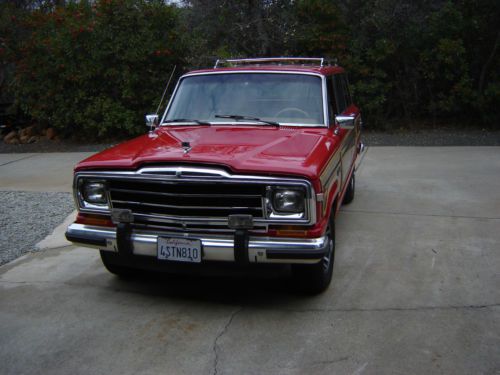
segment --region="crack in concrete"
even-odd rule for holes
[[[28,155],[28,156],[20,158],[20,159],[13,160],[2,164],[0,164],[0,167],[10,164],[20,161],[28,159],[33,157],[37,155]]]
[[[345,356],[339,358],[330,360],[318,361],[311,363],[308,365],[317,366],[321,366],[334,364],[345,361],[349,360],[349,356]]]
[[[219,333],[215,339],[212,347],[214,354],[214,359],[213,374],[216,375],[218,374],[219,354],[219,349],[218,342],[221,337],[226,334],[236,315],[240,313],[243,309],[243,307],[239,307],[239,308],[232,312],[228,320],[221,331]]]
[[[32,250],[29,252],[35,254],[42,253],[54,250],[55,251],[59,250],[63,250],[69,247],[77,248],[79,246],[75,246],[74,244],[65,244],[67,245],[63,245],[54,247],[49,247]],[[40,240],[39,244],[41,242]]]

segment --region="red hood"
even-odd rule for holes
[[[172,126],[160,128],[153,133],[144,135],[106,150],[90,157],[79,163],[74,170],[93,169],[135,169],[148,163],[176,162],[202,164],[214,164],[226,166],[236,173],[296,175],[303,176],[313,180],[318,177],[329,156],[337,146],[338,138],[325,128],[303,128],[255,126]],[[181,142],[189,142],[191,149],[188,153],[184,153]]]

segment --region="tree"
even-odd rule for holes
[[[184,65],[184,42],[178,21],[177,8],[158,2],[123,0],[102,0],[94,3],[73,3],[47,11],[36,9],[27,14],[25,18],[19,21],[28,34],[26,38],[10,45],[10,53],[16,66],[15,77],[13,83],[17,106],[40,122],[57,127],[67,135],[75,133],[91,136],[112,136],[138,133],[142,131],[143,113],[148,109],[154,109],[162,90],[162,86],[174,64]]]

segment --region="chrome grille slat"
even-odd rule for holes
[[[260,195],[254,195],[232,194],[208,194],[210,195],[204,194],[181,194],[183,193],[178,194],[162,192],[140,191],[141,194],[150,195],[168,196],[183,197],[208,197],[206,196],[217,198],[240,198],[244,199],[249,198],[260,198]],[[115,188],[110,190],[115,192],[132,193],[139,193],[134,190]]]
[[[223,217],[219,217],[201,218],[196,216],[190,217],[183,216],[165,215],[144,214],[138,213],[134,213],[134,217],[136,221],[147,223],[156,222],[160,223],[175,224],[179,223],[187,225],[194,225],[205,224],[223,226],[227,226],[227,218]]]
[[[198,210],[202,209],[213,210],[232,210],[230,209],[238,210],[242,209],[249,210],[260,210],[261,212],[261,207],[226,207],[204,206],[191,206],[169,205],[158,204],[143,202],[125,201],[117,200],[113,200],[113,203],[137,205],[168,208],[185,209],[191,210],[194,209]]]

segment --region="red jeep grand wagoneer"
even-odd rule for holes
[[[79,163],[75,168],[74,195],[79,213],[75,222],[68,227],[66,234],[69,241],[99,249],[104,264],[110,272],[120,275],[135,269],[162,270],[198,270],[220,262],[233,263],[234,267],[273,263],[290,264],[297,285],[308,292],[317,293],[327,288],[331,280],[335,253],[335,217],[341,205],[350,202],[354,198],[356,158],[362,149],[360,138],[361,119],[359,110],[352,101],[345,70],[320,58],[263,58],[218,61],[213,69],[193,71],[180,77],[164,115],[146,116],[152,128],[149,133],[99,153]]]

